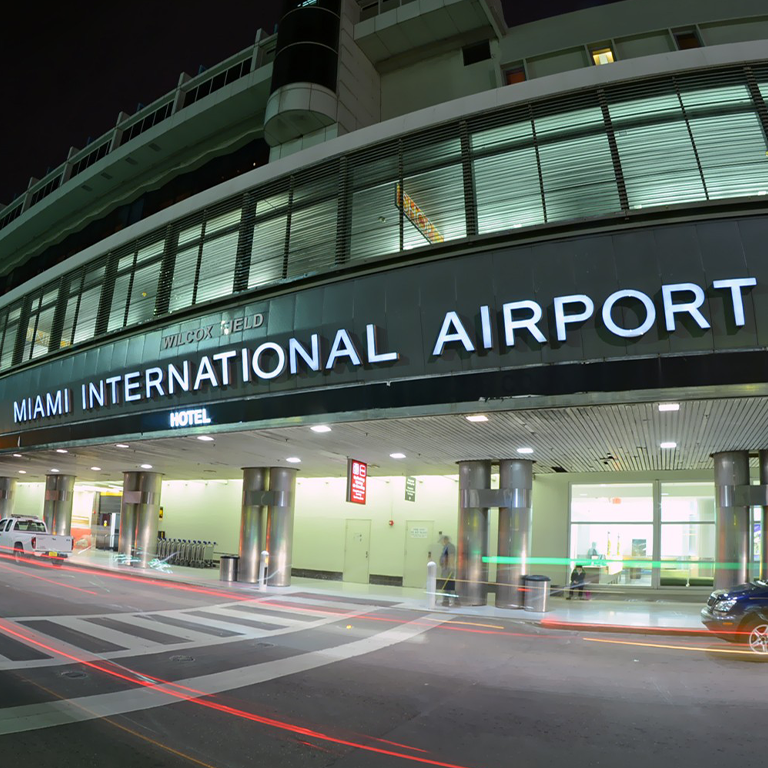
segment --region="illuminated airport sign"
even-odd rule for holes
[[[170,412],[169,423],[171,428],[205,425],[213,423],[211,419],[208,415],[206,407],[197,409],[188,409]]]
[[[367,479],[368,475],[366,463],[355,459],[348,459],[347,484],[347,493],[346,498],[347,502],[365,505],[367,494]]]
[[[396,206],[400,209],[402,209],[405,216],[428,241],[433,244],[444,242],[444,237],[421,209],[409,195],[402,190],[399,183],[396,188]]]

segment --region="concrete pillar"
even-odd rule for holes
[[[745,451],[728,452],[718,453],[713,455],[716,490],[716,562],[714,580],[715,589],[725,589],[747,581],[750,556],[749,535],[749,506],[736,506],[735,497],[735,487],[749,485],[749,454]]]
[[[0,477],[0,519],[6,518],[12,514],[13,512],[17,480],[16,478]]]
[[[71,523],[75,476],[59,474],[47,474],[46,478],[43,517],[49,532],[58,535],[67,536],[71,535]]]
[[[295,489],[297,469],[278,467],[269,469],[269,488],[274,497],[268,511],[266,539],[266,549],[269,553],[268,585],[277,587],[290,586],[291,576]]]
[[[489,527],[488,522],[488,508],[479,506],[479,501],[473,491],[482,491],[490,489],[491,469],[491,461],[459,461],[459,505],[457,555],[457,591],[462,601],[468,605],[486,605],[487,599],[488,564],[482,561],[488,554]]]
[[[124,472],[124,486],[122,499],[119,544],[119,553],[133,556],[136,560],[133,564],[139,567],[147,567],[152,559],[156,558],[157,540],[162,473],[152,472],[131,472]]]
[[[768,506],[762,506],[761,533],[761,552],[759,569],[760,578],[764,580],[768,579]],[[759,472],[760,484],[763,486],[768,486],[768,450],[761,450],[759,453]]]
[[[243,489],[241,515],[238,580],[250,583],[258,583],[260,555],[265,546],[265,539],[263,531],[266,508],[262,503],[260,497],[263,492],[267,490],[268,482],[268,470],[264,468],[243,468]]]
[[[499,461],[500,483],[500,492],[505,494],[509,506],[499,507],[498,544],[497,553],[499,557],[509,557],[521,561],[510,564],[498,563],[496,574],[496,605],[505,608],[522,608],[524,599],[522,588],[522,578],[527,572],[526,562],[530,553],[530,535],[532,523],[532,475],[533,461],[524,459],[513,459]]]

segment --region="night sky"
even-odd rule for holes
[[[120,110],[132,115],[139,103],[148,104],[174,88],[182,71],[196,76],[201,65],[209,67],[252,44],[259,26],[272,33],[278,18],[280,0],[131,0],[120,2],[77,0],[69,4],[9,3],[0,32],[0,58],[4,75],[2,91],[0,203],[6,203],[26,189],[30,175],[39,178],[65,160],[70,146],[85,147],[89,136],[94,140],[113,127]],[[555,14],[609,3],[617,0],[504,0],[507,22],[512,26]]]

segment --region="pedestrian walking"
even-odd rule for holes
[[[443,549],[440,557],[441,575],[441,590],[443,594],[442,606],[447,607],[461,605],[456,590],[455,578],[456,560],[456,549],[449,536],[442,536],[442,540]]]

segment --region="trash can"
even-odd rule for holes
[[[549,598],[550,594],[550,577],[541,575],[526,575],[523,577],[524,587],[524,610],[534,612],[544,612],[548,611]]]
[[[222,555],[220,558],[220,581],[232,582],[237,581],[238,575],[238,567],[239,557],[232,555]]]

